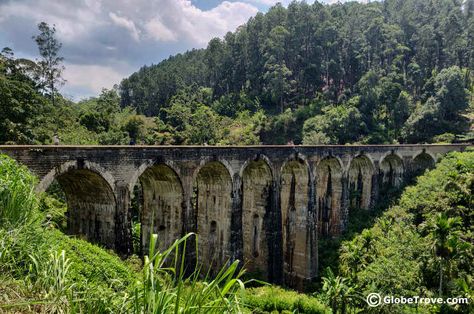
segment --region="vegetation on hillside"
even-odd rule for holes
[[[222,126],[231,132],[236,126],[228,127],[227,119],[241,119],[242,112],[246,113],[248,127],[239,129],[243,137],[233,139],[238,143],[246,144],[253,137],[256,143],[284,144],[291,140],[298,144],[393,143],[406,143],[450,141],[469,131],[468,111],[472,112],[472,72],[474,65],[474,1],[425,0],[385,0],[365,4],[354,2],[331,5],[293,1],[286,8],[278,4],[265,13],[259,13],[232,33],[228,33],[223,39],[215,38],[209,42],[207,48],[176,55],[156,65],[145,66],[120,83],[121,106],[130,106],[146,116],[157,116],[167,132],[192,130],[194,118],[203,119],[210,128],[205,136],[194,138],[183,136],[173,136],[167,141],[175,144],[212,142],[219,143],[226,137],[216,131]]]
[[[418,178],[416,184],[405,189],[397,205],[393,206],[375,220],[373,226],[343,242],[339,255],[338,277],[329,268],[323,281],[327,291],[332,291],[333,309],[351,307],[370,309],[365,302],[365,297],[370,293],[376,292],[383,296],[426,297],[466,297],[471,300],[470,304],[444,305],[418,305],[417,310],[422,312],[467,313],[473,311],[474,283],[472,275],[474,271],[474,243],[472,222],[474,206],[474,151],[462,153],[451,153],[442,160],[435,169]],[[390,313],[406,313],[415,310],[415,306],[391,304],[377,308],[377,312]]]

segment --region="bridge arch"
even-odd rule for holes
[[[272,189],[274,181],[272,167],[267,157],[260,155],[246,161],[240,171],[242,180],[242,222],[243,244],[243,254],[245,267],[248,271],[262,273],[265,278],[268,278],[269,245],[267,235],[271,230],[269,227],[269,214],[272,209]]]
[[[393,151],[392,152],[385,154],[382,158],[379,165],[379,182],[382,192],[387,191],[392,188],[396,188],[400,187],[403,182],[404,172],[405,174],[405,169],[402,157],[398,154]]]
[[[65,162],[60,165],[55,167],[46,174],[40,181],[35,190],[40,193],[45,192],[48,188],[57,178],[59,176],[71,170],[82,169],[89,170],[98,174],[108,183],[111,188],[115,191],[115,180],[113,176],[103,167],[96,163],[85,160],[72,160]]]
[[[350,206],[353,207],[368,209],[371,203],[372,185],[372,181],[375,170],[375,167],[372,159],[367,154],[359,154],[350,161],[348,172],[349,192],[349,198]]]
[[[311,179],[310,172],[310,168],[306,158],[299,154],[288,159],[281,167],[280,190],[281,213],[283,258],[283,265],[284,279],[286,284],[293,286],[306,277],[309,271],[310,252],[307,243],[308,211]]]
[[[420,152],[419,152],[413,156],[412,165],[412,174],[415,176],[422,174],[426,169],[430,169],[434,167],[435,164],[437,159],[436,158],[433,154],[424,149]]]
[[[230,257],[231,224],[232,202],[232,178],[231,173],[227,167],[220,161],[209,161],[200,167],[197,172],[194,182],[193,197],[194,215],[196,223],[195,228],[199,238],[198,244],[199,262],[203,264],[203,270],[213,272],[219,269]]]
[[[181,174],[180,169],[176,163],[174,161],[170,160],[165,160],[159,159],[155,160],[149,159],[142,163],[136,170],[133,174],[128,182],[128,186],[131,193],[132,193],[134,188],[139,181],[139,179],[143,173],[151,167],[160,164],[166,165],[168,167],[179,177],[177,178],[181,178]]]
[[[341,203],[343,187],[342,183],[343,173],[343,164],[339,158],[332,156],[327,156],[319,161],[316,167],[315,173],[316,191],[316,203],[318,215],[318,229],[321,235],[336,235],[340,234],[342,224]]]
[[[153,233],[158,235],[158,249],[163,250],[169,247],[173,242],[181,237],[183,233],[184,214],[184,191],[181,180],[176,170],[167,163],[159,162],[149,166],[142,172],[138,178],[141,185],[141,191],[139,220],[141,224],[141,243],[143,251],[148,247],[150,234]]]
[[[198,166],[194,169],[193,174],[193,182],[195,182],[201,170],[209,164],[215,162],[219,163],[225,168],[227,172],[230,176],[232,179],[234,176],[235,172],[231,164],[226,159],[220,158],[216,156],[210,157],[212,156],[207,156],[209,157],[202,158],[200,161]]]
[[[66,196],[67,208],[67,232],[70,234],[83,236],[88,241],[101,244],[109,248],[115,248],[116,244],[115,233],[117,203],[114,191],[114,180],[110,174],[97,164],[86,161],[69,161],[57,167],[49,172],[41,181],[37,189],[39,191],[46,191],[50,184],[55,180],[58,182]]]

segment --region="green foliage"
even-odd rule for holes
[[[156,251],[158,236],[154,233],[151,237],[148,255],[145,256],[141,279],[134,288],[134,293],[129,303],[131,307],[128,312],[137,313],[166,313],[170,312],[181,313],[241,313],[240,291],[244,289],[244,283],[239,279],[243,272],[238,270],[239,261],[235,261],[227,267],[221,269],[215,277],[211,278],[204,277],[204,282],[200,282],[200,270],[196,267],[190,276],[185,276],[185,260],[187,241],[195,235],[189,234],[176,241],[167,249],[162,252]]]
[[[315,313],[330,313],[330,309],[320,302],[317,298],[296,292],[273,286],[262,286],[264,287],[252,288],[246,290],[243,296],[243,301],[246,306],[253,309],[253,313]]]
[[[358,134],[361,134],[364,128],[364,124],[360,113],[356,106],[358,102],[358,99],[351,99],[349,102],[338,106],[324,108],[322,114],[308,119],[304,122],[303,131],[303,144],[308,145],[333,144],[343,144],[357,141]]]
[[[6,156],[0,154],[0,228],[7,230],[13,229],[22,225],[28,225],[37,219],[38,201],[34,192],[34,187],[36,179],[25,166],[19,166],[17,162]]]
[[[398,205],[392,207],[376,220],[373,226],[365,230],[351,240],[345,241],[340,252],[340,274],[351,280],[352,284],[357,285],[364,296],[371,292],[377,292],[383,295],[417,296],[465,296],[472,297],[473,291],[465,285],[472,280],[474,252],[472,226],[472,209],[474,205],[473,191],[474,167],[474,152],[450,153],[439,163],[435,169],[418,178],[416,185],[406,188],[401,197]],[[438,312],[456,311],[461,312],[472,311],[472,305],[442,306],[423,309]],[[395,305],[385,307],[387,312],[398,312],[409,311]]]
[[[222,138],[219,142],[219,144],[224,145],[257,145],[261,144],[260,139],[260,134],[265,124],[267,118],[262,110],[260,110],[253,115],[252,115],[247,111],[240,112],[235,120],[229,122],[229,126],[225,127],[223,133],[221,136]]]
[[[459,134],[467,131],[469,124],[468,120],[463,115],[469,107],[468,96],[462,71],[457,67],[452,67],[443,70],[433,78],[433,95],[427,99],[425,103],[418,105],[412,115],[408,119],[405,127],[405,131],[407,139],[412,142],[420,141],[424,139],[428,139],[444,133],[450,133]]]
[[[55,100],[54,95],[57,90],[58,86],[62,85],[64,81],[61,76],[64,69],[63,62],[64,58],[59,56],[59,51],[63,45],[55,38],[56,30],[54,24],[52,27],[45,22],[40,22],[38,25],[38,29],[40,34],[33,37],[38,47],[41,59],[38,63],[38,67],[41,87],[49,91],[53,106],[55,105]]]
[[[350,303],[354,304],[354,300],[358,297],[356,288],[350,286],[350,282],[349,279],[339,276],[335,276],[331,269],[332,268],[326,268],[326,276],[322,278],[322,295],[323,297],[331,308],[333,313],[345,313],[347,307]]]

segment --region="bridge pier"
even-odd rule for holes
[[[115,249],[120,255],[124,256],[128,256],[132,254],[133,250],[132,236],[131,231],[132,227],[131,222],[131,214],[130,210],[131,202],[131,198],[130,191],[127,185],[123,182],[118,182],[116,188],[116,196],[117,208],[115,218]]]

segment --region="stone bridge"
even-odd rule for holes
[[[297,287],[317,275],[317,237],[336,236],[346,229],[350,208],[358,207],[368,209],[375,205],[380,195],[430,167],[448,151],[463,151],[467,145],[368,145],[364,146],[257,146],[235,147],[159,146],[0,146],[0,152],[9,155],[32,170],[39,177],[38,192],[45,191],[55,179],[61,186],[68,202],[68,232],[116,250],[124,255],[131,253],[131,201],[135,189],[139,191],[142,246],[146,246],[152,226],[159,239],[161,248],[167,247],[176,239],[191,231],[199,234],[198,259],[210,270],[216,269],[230,259],[242,259],[248,271],[261,273],[267,280]]]

